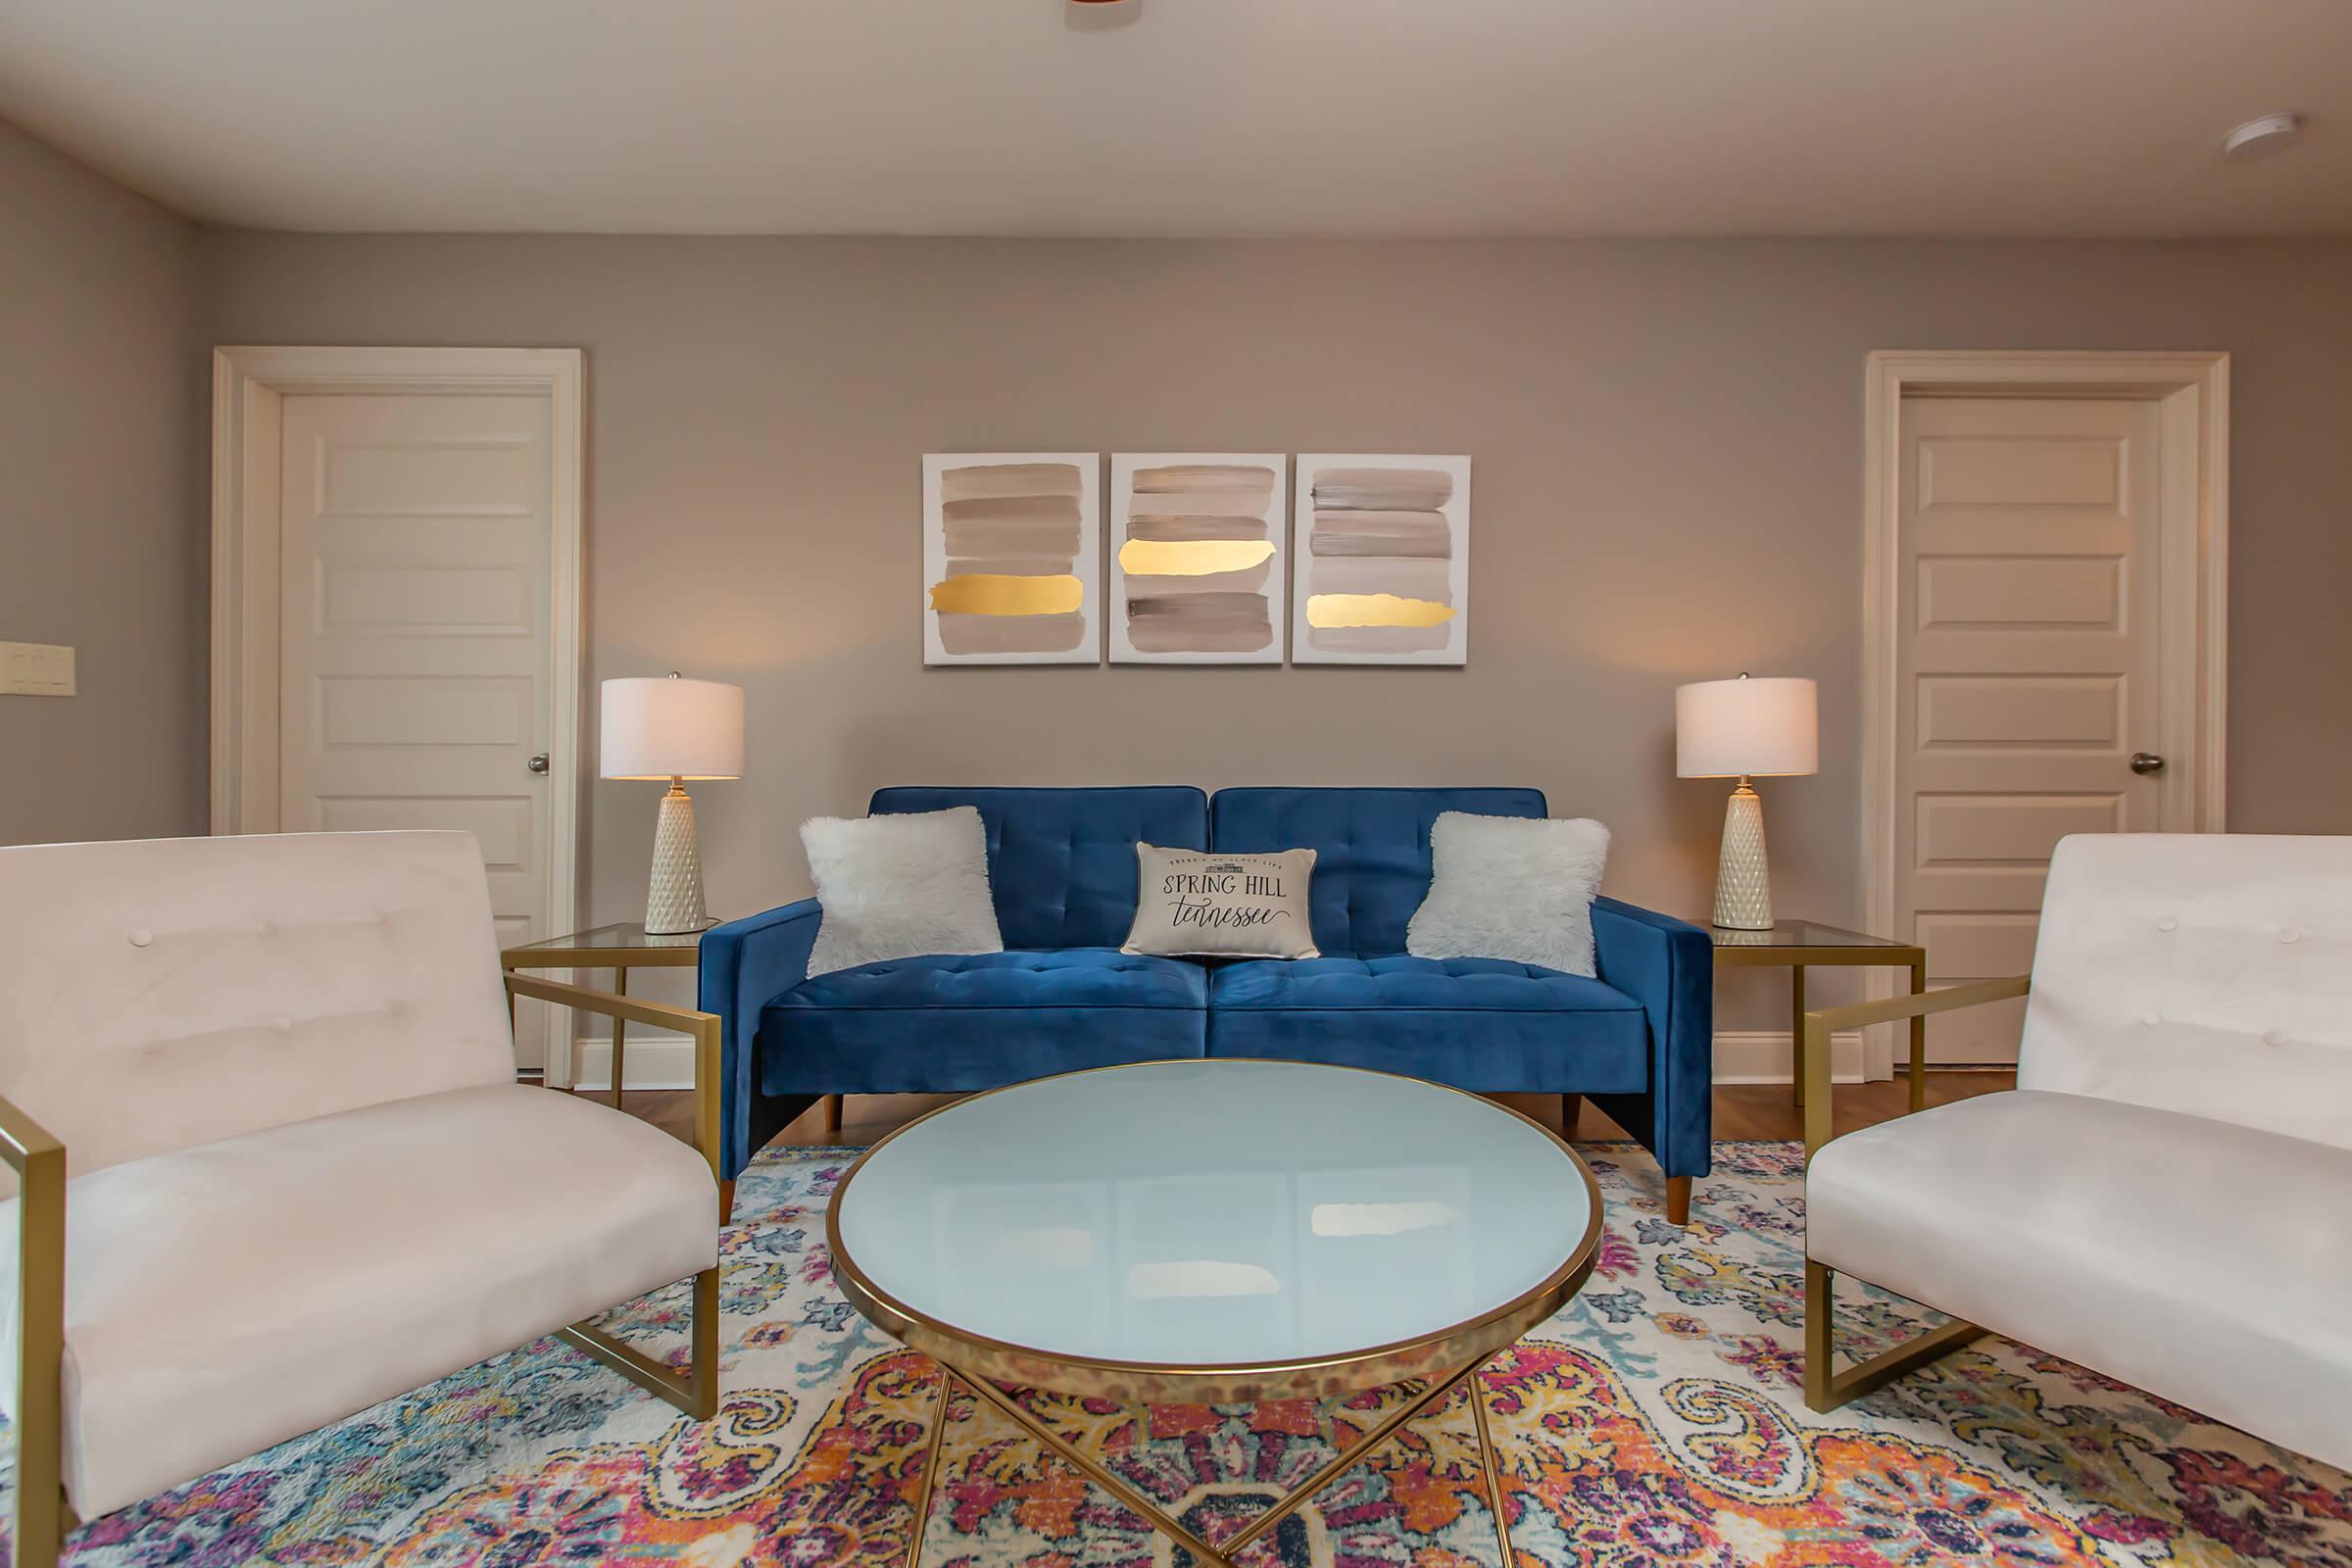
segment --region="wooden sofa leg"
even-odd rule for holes
[[[839,1095],[826,1096],[824,1102],[824,1124],[826,1132],[829,1136],[839,1134],[842,1123],[844,1096]]]
[[[1561,1094],[1561,1124],[1563,1135],[1572,1136],[1580,1119],[1585,1098],[1580,1094]]]
[[[729,1180],[719,1183],[719,1223],[723,1226],[731,1223],[732,1210],[735,1198],[736,1182]]]
[[[1672,1224],[1687,1225],[1690,1219],[1693,1178],[1689,1176],[1671,1176],[1666,1180],[1667,1216]]]

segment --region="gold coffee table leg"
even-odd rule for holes
[[[1130,1485],[1051,1431],[988,1379],[967,1376],[949,1368],[951,1379],[968,1388],[1112,1494],[1114,1498],[1199,1559],[1217,1568],[1235,1568],[1228,1558],[1155,1506]]]
[[[946,1429],[951,1416],[951,1401],[956,1374],[944,1365],[939,1365],[940,1379],[933,1410],[932,1430],[927,1444],[923,1470],[914,1503],[914,1514],[907,1568],[919,1568],[931,1499],[935,1487]]]
[[[1512,1549],[1502,1500],[1500,1474],[1478,1376],[1486,1364],[1484,1359],[1433,1380],[1427,1389],[1392,1411],[1221,1546],[1212,1546],[1139,1493],[1134,1487],[1064,1440],[991,1381],[942,1363],[943,1378],[919,1494],[907,1568],[919,1568],[923,1536],[953,1393],[957,1386],[971,1390],[1047,1447],[1108,1492],[1117,1501],[1210,1568],[1236,1568],[1232,1559],[1365,1459],[1399,1429],[1447,1397],[1456,1387],[1468,1381],[1482,1467],[1504,1568],[1513,1568]]]
[[[1489,1500],[1497,1538],[1502,1568],[1515,1568],[1515,1558],[1504,1506],[1501,1472],[1491,1432],[1490,1419],[1480,1380],[1475,1370],[1469,1379],[1471,1398],[1479,1443],[1480,1460],[1487,1484]]]
[[[1224,1551],[1236,1553],[1266,1533],[1346,1473],[1402,1426],[1447,1396],[1458,1384],[1477,1370],[1478,1363],[1436,1381],[1419,1396],[1385,1416],[1352,1445],[1341,1452],[1225,1544]]]

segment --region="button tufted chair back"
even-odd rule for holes
[[[2019,1088],[2089,1096],[2212,1118],[2342,1148],[2352,1148],[2352,837],[2113,834],[2063,839],[2050,864],[2021,1051]]]
[[[514,1059],[483,862],[476,840],[461,833],[369,833],[231,837],[0,848],[0,1092],[66,1144],[72,1175],[333,1112],[424,1094],[514,1080]]]

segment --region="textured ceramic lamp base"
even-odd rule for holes
[[[679,934],[701,930],[707,923],[699,850],[692,802],[675,780],[660,805],[645,927],[649,934]]]
[[[1711,923],[1719,928],[1764,931],[1773,925],[1765,835],[1760,798],[1743,778],[1728,801]]]

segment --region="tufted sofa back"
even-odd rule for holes
[[[231,837],[0,848],[0,1092],[66,1144],[71,1175],[350,1108],[445,1090],[513,1080],[514,1058],[481,852],[470,834],[369,833]]]
[[[2060,843],[2050,864],[2021,1052],[2019,1088],[2084,1095],[2201,1116],[2352,1149],[2352,837],[2117,834],[2071,836]]]
[[[1310,910],[1316,944],[1325,956],[1369,957],[1403,954],[1407,924],[1429,892],[1432,876],[1431,827],[1443,811],[1540,818],[1546,815],[1545,799],[1540,790],[1509,788],[1231,788],[1218,791],[1210,805],[1211,844],[1216,850],[1249,853],[1311,847],[1318,855],[1310,881]]]
[[[991,885],[1003,941],[1009,950],[1118,947],[1133,925],[1138,900],[1137,842],[1176,848],[1206,849],[1207,799],[1194,786],[1078,788],[885,788],[874,793],[868,809],[873,814],[937,810],[966,805],[978,808],[986,825]]]

